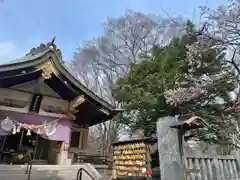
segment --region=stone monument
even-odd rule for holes
[[[157,124],[157,131],[158,147],[159,155],[161,180],[184,180],[185,175],[189,174],[191,172],[195,173],[199,171],[196,169],[185,169],[184,162],[184,146],[183,142],[184,142],[183,138],[185,133],[194,130],[202,128],[209,126],[204,120],[197,116],[193,116],[189,118],[186,118],[182,119],[178,117],[173,117],[167,116],[169,117],[159,118]]]
[[[178,122],[177,118],[175,117],[163,117],[165,118],[160,118],[157,123],[157,128],[158,148],[159,154],[160,168],[161,180],[184,180],[184,173],[183,166],[180,154],[179,143],[178,134],[178,130],[170,127],[172,124]]]

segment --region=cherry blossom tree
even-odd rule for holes
[[[210,122],[210,132],[206,135],[218,141],[223,140],[232,143],[236,147],[240,147],[240,137],[239,128],[240,124],[239,111],[240,83],[239,79],[240,73],[239,65],[240,35],[240,0],[234,0],[236,1],[231,1],[226,5],[219,6],[217,9],[210,9],[207,7],[202,7],[202,15],[205,18],[202,27],[197,33],[197,41],[188,45],[187,62],[188,60],[189,67],[185,82],[181,82],[178,88],[170,89],[164,93],[168,103],[180,107],[190,103],[193,106],[198,104],[201,106],[214,109],[210,111],[201,112],[196,109],[192,108],[192,111],[204,117],[206,121]],[[213,65],[206,61],[206,54],[210,51],[215,51],[218,57],[224,56],[219,64],[220,71],[206,71]],[[226,86],[230,85],[228,89],[222,86]],[[198,72],[202,70],[202,74]]]

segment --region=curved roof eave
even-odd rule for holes
[[[55,58],[53,59],[57,69],[72,83],[79,89],[85,93],[89,96],[91,97],[105,107],[112,111],[115,111],[115,109],[112,105],[105,101],[90,90],[76,79],[66,68],[59,60],[59,57],[56,51],[52,51],[54,54]]]
[[[7,64],[4,64],[0,65],[0,72],[9,71],[35,66],[48,61],[50,59],[44,57],[48,55],[53,58],[53,62],[59,72],[64,75],[66,79],[70,81],[75,87],[84,92],[84,93],[92,98],[100,104],[109,110],[114,112],[114,111],[118,112],[119,111],[114,108],[114,106],[110,104],[98,96],[90,90],[75,78],[64,66],[60,61],[60,58],[58,54],[55,49],[51,49],[49,48],[45,50],[34,55],[26,55],[24,58],[13,61]]]
[[[45,61],[47,61],[47,59],[42,60],[44,59],[41,58],[48,54],[48,53],[52,50],[48,49],[35,55],[27,55],[24,57],[23,58],[12,61],[6,64],[1,64],[0,67],[0,72],[9,71],[15,70],[23,68],[26,68],[37,65]]]

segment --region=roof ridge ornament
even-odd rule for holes
[[[61,49],[58,49],[55,43],[54,43],[56,39],[56,36],[54,36],[51,41],[52,42],[48,42],[47,44],[42,43],[38,46],[31,49],[29,53],[25,54],[28,56],[33,56],[38,54],[47,50],[55,50],[55,51],[57,54],[59,58],[61,63],[63,63],[64,62],[62,58],[62,54],[60,50]]]
[[[56,37],[55,35],[52,39],[51,43],[53,46],[56,39]]]

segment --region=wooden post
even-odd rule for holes
[[[64,142],[62,140],[60,143],[60,152],[63,152],[64,150]]]
[[[7,139],[7,135],[6,137],[5,135],[2,143],[1,150],[0,152],[3,152],[4,150],[5,144]]]
[[[18,148],[19,150],[22,146],[24,134],[24,129],[23,131],[22,129],[20,138]]]
[[[89,129],[87,128],[85,128],[83,132],[83,148],[82,146],[83,151],[85,151],[86,153],[88,146],[88,133]]]
[[[36,156],[38,146],[39,140],[39,134],[37,134],[36,137],[35,142],[36,140],[33,154],[33,159],[37,159]]]
[[[68,165],[69,161],[68,160],[68,151],[65,150],[65,142],[63,141],[60,142],[59,153],[57,153],[57,163],[55,164],[62,165]]]

